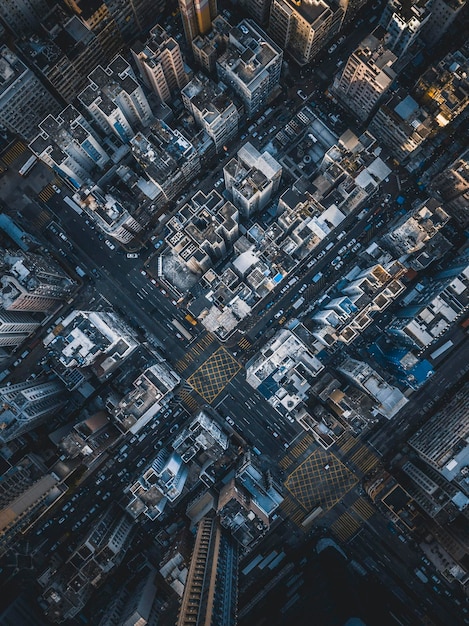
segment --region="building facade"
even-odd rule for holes
[[[235,626],[237,622],[238,547],[235,542],[221,526],[217,518],[204,517],[199,523],[195,543],[180,609],[177,626],[202,626],[208,624],[219,624],[225,626]]]
[[[0,392],[1,409],[0,414],[0,441],[4,443],[11,441],[20,435],[30,430],[49,417],[53,417],[65,404],[67,400],[63,385],[57,381],[38,383],[23,382],[1,387]]]
[[[368,117],[379,100],[392,84],[396,75],[393,69],[396,57],[391,51],[384,47],[382,38],[379,33],[373,33],[364,39],[359,46],[348,59],[344,68],[335,78],[331,90],[343,104],[349,108],[360,120],[364,120]]]
[[[24,140],[29,141],[37,134],[37,128],[39,124],[46,115],[58,113],[60,109],[60,105],[52,95],[41,83],[32,72],[7,46],[1,46],[0,51],[0,122],[12,132],[21,136]]]
[[[145,83],[158,97],[162,102],[169,103],[176,93],[185,86],[189,79],[179,45],[175,39],[169,36],[161,26],[157,25],[150,32],[150,37],[145,44],[138,42],[132,46],[131,50],[133,58]]]
[[[238,26],[231,29],[227,50],[217,61],[217,71],[219,79],[230,88],[240,98],[244,105],[246,114],[251,117],[265,107],[270,97],[278,87],[280,77],[283,55],[282,50],[251,20],[244,19]]]

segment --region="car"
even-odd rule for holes
[[[328,53],[331,54],[337,49],[337,44],[333,44],[328,50]]]
[[[281,317],[283,315],[284,311],[282,309],[280,310],[276,313],[275,312],[274,318],[277,319]]]
[[[150,281],[153,285],[157,285],[157,281],[153,278],[151,278]]]
[[[140,256],[136,253],[127,253],[126,256],[129,259],[136,259]]]
[[[167,291],[165,289],[161,288],[160,291],[162,294],[162,295],[166,296],[167,295]]]
[[[344,263],[345,262],[341,261],[335,266],[335,270],[339,270],[344,264]]]
[[[352,252],[355,252],[359,250],[361,246],[361,243],[357,243],[351,248]]]
[[[391,199],[391,194],[386,194],[386,196],[384,198],[384,202],[388,203]]]
[[[276,438],[280,437],[279,436],[277,432],[276,431],[272,431],[272,435]]]
[[[229,416],[228,416],[225,418],[228,423],[233,426],[234,424],[234,423],[233,419]]]
[[[63,517],[59,519],[58,524],[62,524],[66,519],[66,517]]]
[[[51,184],[52,188],[55,192],[55,193],[60,194],[61,192],[61,191],[55,184]]]
[[[142,276],[147,276],[147,272],[145,270],[141,270],[140,272]]]
[[[97,278],[101,277],[100,276],[100,275],[97,269],[93,268],[92,271],[93,275]]]
[[[342,257],[338,256],[331,261],[331,265],[335,267],[341,260],[341,258]]]
[[[106,246],[110,248],[111,250],[115,250],[115,246],[112,242],[107,239],[105,241]]]
[[[154,247],[155,249],[159,249],[163,244],[164,243],[163,240],[158,240],[155,244],[154,242]]]
[[[178,429],[179,429],[179,424],[174,424],[170,429],[170,433],[172,434],[174,432]]]
[[[304,91],[300,89],[297,91],[297,95],[304,101],[307,100],[308,96],[303,92]]]
[[[60,232],[59,231],[58,235],[63,241],[67,241],[68,239],[64,233]]]
[[[337,40],[337,45],[339,45],[345,41],[346,37],[347,36],[343,35]]]

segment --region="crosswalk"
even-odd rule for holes
[[[279,467],[284,470],[291,466],[294,460],[289,454],[286,454],[279,462]]]
[[[199,408],[199,404],[195,398],[183,387],[177,392],[176,396],[191,412],[195,412]]]
[[[338,439],[336,443],[342,452],[345,453],[352,449],[357,442],[357,440],[350,431],[345,431]]]
[[[283,515],[289,519],[298,526],[301,527],[302,522],[305,518],[305,512],[301,506],[293,500],[287,496],[285,497],[280,506],[280,509]]]
[[[373,506],[366,500],[362,497],[359,497],[352,506],[353,510],[365,521],[367,520],[376,512]]]
[[[33,220],[35,224],[38,229],[42,229],[46,226],[52,221],[52,217],[50,213],[49,212],[45,210],[41,210],[39,214],[33,218]]]
[[[243,337],[243,338],[239,340],[237,345],[243,350],[248,350],[251,346],[251,340],[250,342],[247,338]]]
[[[360,445],[358,449],[348,458],[359,470],[365,474],[375,467],[379,461],[379,458],[368,448],[364,445]]]
[[[5,154],[1,157],[3,162],[8,166],[10,165],[23,154],[27,147],[22,141],[18,141],[12,146],[8,150]]]
[[[293,456],[296,459],[308,449],[314,441],[314,439],[311,435],[307,434],[290,450],[289,449],[289,454]]]
[[[48,183],[38,194],[38,196],[41,201],[45,203],[53,196],[55,192],[53,188],[52,189],[52,184]]]
[[[344,543],[354,536],[361,527],[361,523],[358,521],[347,512],[345,512],[332,524],[331,529],[338,539]]]
[[[178,360],[175,365],[175,369],[180,373],[185,372],[196,359],[198,357],[212,345],[216,338],[211,332],[207,332],[196,342],[192,345],[190,349],[185,355],[185,356]]]

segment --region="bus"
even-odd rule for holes
[[[80,215],[84,212],[83,211],[81,207],[73,201],[70,197],[66,196],[62,196],[66,204],[71,207],[74,211]]]
[[[36,163],[37,163],[38,159],[35,155],[30,156],[28,159],[20,169],[18,173],[20,176],[25,177],[29,174]]]
[[[186,330],[178,320],[174,319],[171,319],[172,323],[175,328],[189,341],[193,339],[192,335]]]
[[[430,359],[435,360],[440,356],[443,354],[453,346],[453,341],[449,340],[446,342],[441,346],[430,354]]]

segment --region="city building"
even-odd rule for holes
[[[443,335],[467,312],[469,305],[469,259],[467,254],[453,260],[446,270],[440,272],[418,284],[404,299],[404,306],[398,311],[393,319],[386,328],[386,333],[402,345],[423,350],[427,348]]]
[[[133,58],[138,68],[143,81],[158,97],[163,103],[169,103],[172,99],[187,83],[189,79],[188,72],[183,59],[179,45],[175,39],[169,36],[160,25],[156,25],[150,32],[150,36],[146,43],[136,42],[131,49]]]
[[[18,39],[26,36],[39,29],[42,18],[47,14],[50,8],[49,4],[47,0],[9,0],[8,2],[0,3],[0,16],[1,20]]]
[[[43,382],[35,381],[10,384],[6,386],[0,387],[0,400],[1,404],[0,415],[0,442],[4,443],[14,440],[22,434],[31,430],[48,418],[52,418],[66,403],[67,399],[63,385],[58,381],[52,380]]]
[[[57,443],[58,450],[70,459],[75,459],[79,458],[83,465],[90,467],[107,448],[113,446],[121,434],[111,423],[109,417],[105,411],[98,411],[74,425],[70,432],[64,438],[63,433],[63,428],[58,430],[58,437],[56,437],[57,430],[50,435],[50,439]]]
[[[59,103],[33,73],[5,44],[0,49],[0,115],[1,123],[12,132],[21,136],[24,140],[29,141],[37,134],[37,127],[46,115],[58,113],[60,109]]]
[[[220,491],[217,507],[217,513],[222,527],[229,531],[232,536],[243,548],[247,548],[262,537],[269,529],[278,508],[284,500],[278,487],[274,482],[270,472],[260,471],[253,462],[249,452],[244,457],[234,476],[223,485]]]
[[[32,316],[26,313],[15,311],[7,311],[0,308],[0,346],[9,347],[15,347],[19,345],[39,327],[39,322],[35,320]]]
[[[403,88],[391,96],[381,105],[369,123],[369,130],[379,141],[383,143],[398,161],[405,162],[416,156],[421,149],[422,145],[431,135],[435,129],[435,118],[419,105]]]
[[[464,111],[469,103],[469,58],[459,50],[448,54],[436,65],[429,68],[418,80],[413,91],[415,97],[433,116],[440,127],[444,127]]]
[[[136,80],[132,68],[119,54],[105,69],[99,64],[88,76],[90,84],[78,97],[83,106],[104,134],[112,132],[125,143],[129,142],[138,130],[149,125],[153,119],[152,111],[142,88]]]
[[[152,463],[147,467],[133,484],[128,488],[129,500],[126,510],[135,520],[143,514],[148,518],[153,521],[162,515],[168,502],[173,503],[181,496],[188,476],[188,469],[180,455],[175,451],[171,452],[165,448],[161,448]]]
[[[83,382],[83,376],[81,371],[76,378],[73,373],[77,368],[82,369],[90,366],[98,379],[104,379],[121,364],[137,348],[138,344],[130,328],[114,312],[72,311],[61,323],[56,329],[44,338],[44,344],[48,350],[58,374],[68,386],[74,388]]]
[[[430,17],[425,27],[422,37],[426,44],[434,45],[450,28],[466,5],[466,0],[432,0],[430,4]]]
[[[408,50],[417,39],[421,33],[423,28],[430,18],[429,3],[425,0],[420,0],[410,3],[399,0],[389,0],[384,10],[380,19],[380,24],[386,31],[386,47],[392,51],[398,57],[403,57]]]
[[[115,22],[111,19],[106,18],[106,8],[102,14],[97,11],[97,24],[103,17],[105,26],[95,28],[77,15],[71,15],[63,6],[56,4],[53,9],[43,15],[41,22],[41,31],[20,43],[20,48],[28,61],[43,78],[67,103],[72,103],[81,90],[87,85],[89,72],[98,65],[109,63],[122,47],[122,42]]]
[[[304,65],[310,62],[334,35],[338,33],[344,17],[344,10],[340,3],[325,2],[324,0],[299,1],[289,0],[272,0],[270,12],[269,31],[273,38],[284,50],[288,51],[298,64]]]
[[[157,598],[157,590],[155,578],[157,573],[153,570],[150,571],[130,594],[119,616],[119,621],[107,621],[106,626],[113,624],[116,626],[151,626],[159,621],[160,607]]]
[[[273,0],[242,0],[241,5],[254,20],[258,24],[265,29],[268,25],[272,1]]]
[[[35,130],[37,135],[29,146],[32,152],[52,169],[69,181],[77,189],[93,180],[95,174],[102,172],[110,162],[110,158],[99,137],[91,128],[83,116],[73,106],[69,105],[56,116],[48,115],[42,119]]]
[[[192,42],[192,52],[195,62],[209,73],[214,73],[216,68],[216,61],[225,51],[229,37],[229,32],[232,27],[223,17],[219,15],[212,22],[212,28],[209,33],[195,37]]]
[[[181,15],[186,40],[189,46],[194,39],[199,35],[204,35],[210,31],[212,22],[217,15],[218,10],[216,0],[178,0],[179,8]]]
[[[237,208],[230,202],[225,201],[214,189],[206,195],[200,189],[167,223],[168,233],[165,240],[173,255],[177,257],[180,263],[192,272],[199,275],[211,267],[214,262],[225,257],[239,235],[239,214]]]
[[[133,387],[112,410],[113,417],[122,431],[135,433],[149,423],[153,418],[169,401],[172,397],[172,391],[180,382],[180,378],[164,361],[148,367],[133,383]]]
[[[237,136],[240,117],[238,109],[222,88],[218,85],[202,75],[197,75],[181,91],[182,100],[186,108],[193,116],[196,122],[207,134],[213,140],[217,152],[221,152]]]
[[[397,258],[416,271],[420,271],[439,259],[450,249],[452,244],[439,232],[448,222],[450,217],[442,208],[440,202],[433,198],[429,198],[409,212],[397,219],[382,238],[380,243],[389,250]]]
[[[2,474],[2,479],[0,483],[0,556],[4,555],[12,546],[18,533],[37,522],[48,508],[54,505],[56,500],[63,495],[67,488],[60,480],[58,476],[52,471],[49,472],[36,455],[29,455],[24,457]]]
[[[265,208],[278,190],[282,174],[282,167],[269,152],[265,151],[261,154],[249,141],[239,149],[236,157],[232,158],[223,168],[225,185],[227,191],[231,194],[234,205],[239,209],[242,218],[249,219],[257,212]]]
[[[275,409],[284,415],[294,413],[308,397],[311,385],[315,377],[323,370],[324,366],[308,348],[299,337],[289,330],[283,329],[278,332],[261,348],[260,353],[251,359],[246,366],[246,380],[253,388],[258,390]]]
[[[177,129],[173,130],[164,121],[157,121],[143,133],[141,132],[134,136],[131,141],[132,154],[144,171],[147,178],[154,188],[154,198],[156,203],[164,205],[178,196],[201,170],[201,161],[199,153],[192,143]]]
[[[371,366],[364,362],[348,357],[341,363],[337,369],[350,382],[369,395],[376,403],[373,411],[375,415],[381,415],[387,419],[391,419],[407,404],[408,400],[400,390],[386,382]]]
[[[393,68],[397,57],[385,45],[384,33],[378,28],[366,37],[348,59],[343,69],[335,78],[331,90],[334,95],[362,121],[367,119],[380,99],[391,86],[395,78],[396,74]]]
[[[192,420],[189,425],[180,432],[175,439],[172,444],[173,449],[179,454],[186,464],[201,452],[204,453],[206,463],[209,457],[214,460],[220,457],[229,446],[229,440],[228,436],[220,427],[217,422],[213,419],[204,411],[199,411]]]
[[[130,579],[126,579],[125,583],[114,593],[101,618],[96,626],[156,626],[160,620],[164,610],[167,606],[161,591],[157,586],[156,571],[150,566],[146,566]]]
[[[87,188],[83,188],[73,196],[75,201],[93,221],[98,228],[106,235],[123,244],[127,244],[137,237],[150,217],[144,211],[136,212],[134,204],[128,207],[127,200],[121,192],[119,195],[119,201],[113,194],[103,192],[103,190],[96,186],[92,186]]]
[[[57,308],[63,301],[69,297],[76,285],[52,259],[47,259],[34,253],[20,251],[16,252],[5,251],[0,262],[1,283],[0,298],[0,303],[3,308],[8,311],[50,312]]]
[[[440,173],[434,177],[431,183],[431,187],[438,195],[442,199],[444,208],[453,218],[460,227],[465,228],[469,225],[469,212],[466,210],[469,205],[469,149],[463,152],[456,160]]]
[[[42,600],[46,603],[45,614],[52,623],[61,623],[77,616],[83,608],[95,590],[102,585],[111,571],[121,563],[131,543],[133,524],[133,520],[116,506],[111,506],[95,523],[90,531],[78,541],[73,552],[67,559],[65,563],[56,569],[49,568],[39,577],[38,582],[43,589]]]
[[[469,445],[468,441],[469,427],[469,415],[467,409],[467,404],[469,397],[469,385],[466,383],[461,390],[455,393],[445,406],[437,411],[409,440],[409,444],[422,460],[442,475],[445,479],[450,481],[458,477],[462,479],[467,473],[467,468],[469,457]]]
[[[195,543],[180,609],[177,626],[202,626],[206,624],[219,624],[225,626],[235,626],[237,622],[238,568],[238,561],[239,557],[237,544],[223,528],[216,517],[204,517],[198,524]]]
[[[277,93],[280,77],[283,55],[282,51],[252,20],[244,19],[235,27],[230,30],[227,50],[217,61],[217,71],[219,79],[232,90],[244,104],[246,114],[249,118],[264,108],[273,94]]]
[[[351,280],[344,279],[345,284],[340,290],[340,294],[330,300],[317,312],[312,317],[313,326],[312,334],[322,345],[329,347],[340,341],[346,344],[350,344],[359,337],[373,322],[374,316],[381,313],[393,303],[405,290],[405,286],[400,279],[405,274],[405,268],[397,261],[384,267],[378,264],[361,271]]]

